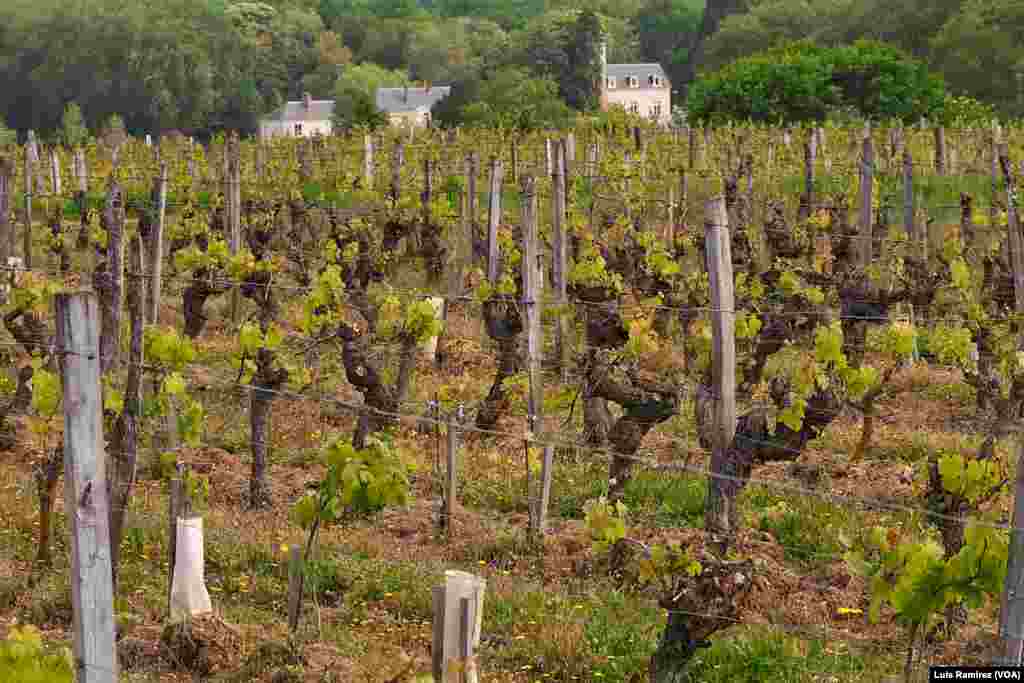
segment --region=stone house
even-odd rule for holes
[[[392,125],[420,127],[428,126],[431,121],[431,109],[434,104],[448,96],[452,90],[450,86],[432,86],[428,84],[423,87],[378,88],[376,95],[376,105],[378,109],[387,114]]]
[[[307,92],[301,101],[288,101],[261,121],[259,133],[261,138],[285,136],[294,137],[311,137],[315,135],[329,136],[332,131],[332,119],[335,105],[334,100],[313,100]]]
[[[668,125],[672,119],[671,102],[671,85],[661,65],[657,63],[615,64],[607,64],[607,45],[602,43],[600,53],[602,76],[600,87],[600,103],[603,111],[614,105],[622,106],[629,112],[654,120],[663,125]]]

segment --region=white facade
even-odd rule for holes
[[[301,101],[288,101],[260,123],[260,138],[283,137],[296,137],[329,136],[333,130],[332,120],[334,108],[334,100],[313,100],[307,93]]]
[[[664,125],[670,124],[672,119],[671,102],[671,85],[661,65],[656,63],[620,64],[607,64],[607,45],[603,42],[600,48],[600,58],[602,78],[600,85],[600,100],[602,109],[617,105],[632,113],[655,121]]]
[[[260,123],[260,138],[283,137],[311,137],[315,135],[329,136],[333,128],[331,120],[282,121],[265,120]]]
[[[617,105],[621,106],[630,112],[666,124],[671,121],[671,91],[667,85],[656,87],[647,87],[633,86],[617,83],[615,78],[610,78],[606,87],[604,101],[606,107]]]

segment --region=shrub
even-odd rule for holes
[[[14,627],[5,641],[0,642],[0,680],[15,681],[22,683],[69,683],[73,681],[70,652],[65,648],[63,652],[56,654],[49,653],[44,646],[40,633],[34,626]]]
[[[877,42],[859,41],[849,46],[821,47],[808,42],[793,43],[735,61],[717,72],[704,75],[691,86],[688,107],[690,118],[704,122],[749,121],[768,123],[823,121],[833,112],[851,110],[871,119],[897,119],[910,123],[942,112],[945,99],[945,88],[942,79],[930,73],[925,65],[895,48]]]

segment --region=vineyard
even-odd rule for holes
[[[207,147],[182,139],[100,141],[73,149],[36,143],[6,149],[0,162],[0,357],[0,664],[32,681],[69,680],[93,667],[69,656],[81,568],[72,563],[84,508],[104,488],[117,636],[120,680],[431,681],[436,585],[454,568],[487,580],[474,664],[482,681],[926,681],[929,664],[991,664],[1024,635],[1013,589],[1023,573],[1010,526],[1024,390],[1024,240],[1015,199],[1024,156],[1017,130],[876,127],[660,129],[623,121],[561,135],[490,130],[399,131],[308,140],[215,138]],[[214,612],[170,625],[177,518],[202,517],[205,579]],[[99,483],[65,463],[92,448],[78,430],[91,362],[102,413]]]

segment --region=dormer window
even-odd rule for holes
[[[606,85],[608,89],[615,89],[616,87],[616,79],[613,77],[608,77],[606,80]]]
[[[662,85],[661,78],[659,75],[651,74],[648,79],[649,87],[660,88]]]
[[[639,79],[634,76],[627,76],[627,87],[632,88],[639,88]]]
[[[297,136],[301,136],[303,132],[303,128],[301,123],[296,123],[294,126],[294,134]]]

